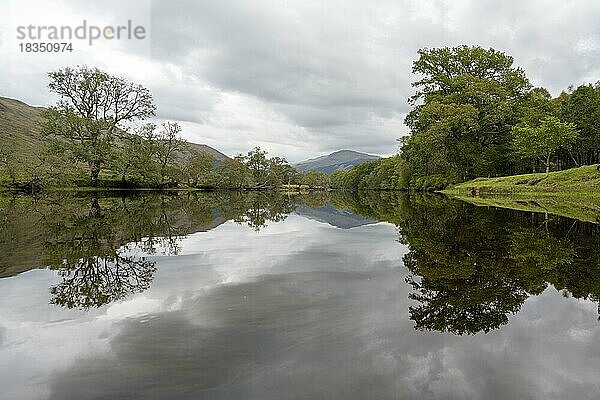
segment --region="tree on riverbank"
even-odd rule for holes
[[[523,70],[513,65],[513,58],[505,53],[476,46],[460,46],[418,50],[418,59],[413,62],[413,72],[421,77],[411,84],[417,89],[409,101],[413,108],[404,119],[411,132],[400,139],[400,150],[397,156],[358,166],[349,171],[335,173],[332,180],[334,186],[348,189],[442,189],[449,185],[477,177],[496,177],[531,172],[541,163],[548,171],[552,163],[559,170],[600,161],[600,83],[572,88],[555,98],[544,88],[533,88]]]
[[[316,171],[311,171],[303,175],[302,180],[302,184],[311,189],[320,189],[329,188],[330,184],[330,179],[328,175],[322,172]]]
[[[546,166],[546,173],[550,172],[551,158],[559,149],[569,150],[577,140],[578,134],[573,124],[564,123],[555,117],[546,117],[541,122],[539,127],[521,126],[516,126],[512,128],[513,136],[513,145],[515,152],[523,158],[534,159],[538,159]]]
[[[96,68],[82,67],[66,68],[49,73],[50,82],[48,86],[50,91],[60,96],[60,101],[54,106],[44,112],[45,122],[43,133],[62,139],[61,148],[69,151],[74,159],[86,163],[89,170],[91,186],[97,186],[100,172],[109,160],[115,141],[126,129],[128,123],[153,116],[156,108],[150,93],[145,87],[129,82],[123,78],[112,76]]]
[[[155,114],[155,107],[151,94],[145,87],[111,75],[99,69],[84,67],[66,68],[49,73],[50,82],[48,86],[50,91],[59,95],[60,99],[55,106],[43,111],[43,135],[53,140],[48,148],[51,154],[61,157],[71,168],[68,178],[62,180],[79,186],[83,185],[83,179],[76,167],[81,163],[86,166],[91,186],[146,187],[156,188],[183,187],[254,189],[278,188],[284,184],[297,183],[298,175],[295,169],[282,157],[268,157],[267,152],[256,147],[245,155],[239,155],[233,161],[224,155],[217,160],[200,146],[186,143],[181,136],[181,127],[175,122],[165,122],[159,126],[144,121]],[[12,161],[11,152],[1,148],[0,167],[15,184],[13,168],[17,163]],[[136,122],[141,125],[134,129]]]
[[[449,181],[458,181],[477,176],[510,172],[510,164],[505,156],[510,147],[511,126],[516,122],[516,110],[532,86],[522,69],[513,66],[513,58],[499,51],[478,47],[461,46],[453,48],[422,49],[418,51],[419,57],[413,64],[413,72],[423,77],[412,84],[417,90],[409,101],[413,108],[406,117],[405,122],[411,130],[410,135],[402,141],[401,155],[411,164],[412,173],[415,177],[441,174]]]
[[[568,161],[574,157],[575,166],[595,164],[600,162],[600,82],[596,82],[595,84],[581,85],[574,90],[570,89],[566,92],[562,92],[560,96],[553,101],[556,105],[558,109],[558,116],[563,121],[574,124],[579,134],[579,138],[573,147],[573,156],[566,157]]]

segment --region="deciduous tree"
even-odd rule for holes
[[[561,122],[557,117],[545,117],[541,122],[539,127],[532,127],[524,125],[515,126],[512,130],[513,134],[513,145],[515,152],[524,158],[530,158],[539,159],[546,167],[546,174],[550,169],[550,161],[551,157],[559,149],[567,149],[571,148],[578,138],[578,134],[573,124]]]
[[[73,158],[87,164],[90,175],[90,185],[98,186],[98,178],[102,168],[108,161],[116,138],[134,121],[154,116],[155,108],[150,92],[143,86],[129,82],[123,78],[113,76],[96,68],[83,67],[65,68],[49,73],[50,82],[48,86],[50,91],[60,96],[59,102],[44,112],[45,122],[43,131],[47,134],[62,138],[69,146],[69,150]]]

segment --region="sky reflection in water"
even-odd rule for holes
[[[451,202],[384,199],[395,207],[382,211],[371,200],[321,199],[293,212],[295,200],[263,219],[252,218],[282,199],[247,201],[257,209],[240,207],[235,211],[208,205],[202,217],[188,218],[198,208],[169,197],[167,210],[176,210],[167,224],[177,234],[172,242],[158,243],[152,251],[120,247],[121,254],[135,255],[154,266],[148,286],[95,306],[89,303],[49,304],[54,295],[48,289],[60,285],[75,274],[63,265],[52,270],[34,269],[0,281],[0,399],[94,399],[98,398],[191,399],[417,398],[422,399],[586,399],[596,398],[600,368],[598,316],[593,270],[583,280],[577,270],[585,253],[596,246],[596,228],[566,220],[501,211],[477,209]],[[147,199],[128,200],[130,217],[146,227],[144,240],[165,230],[158,227],[163,211],[144,218],[134,206],[137,201],[144,201],[142,209],[151,208]],[[84,199],[78,221],[101,240],[89,239],[93,249],[108,254],[106,237],[93,229],[99,217]],[[120,201],[99,200],[102,221],[123,221],[114,231],[128,237]],[[61,240],[48,238],[48,229],[39,258],[50,262]],[[538,239],[536,254],[523,251],[522,241],[530,242]],[[76,290],[78,300],[90,293],[105,295],[102,290]],[[343,204],[363,214],[364,218],[343,210]],[[558,248],[563,254],[549,257]],[[554,286],[572,296],[566,298]],[[235,204],[229,197],[222,204]],[[139,221],[156,221],[147,226]],[[340,207],[325,206],[328,201]]]

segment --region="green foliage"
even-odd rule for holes
[[[214,181],[215,179],[213,170],[214,160],[212,156],[206,152],[194,152],[186,161],[182,170],[184,179],[190,187],[210,187],[214,185]]]
[[[254,182],[253,175],[243,161],[243,157],[238,156],[233,159],[226,159],[221,162],[218,168],[218,176],[216,184],[217,188],[236,189],[240,190],[244,188],[254,186]]]
[[[89,169],[91,186],[97,186],[100,172],[110,159],[115,139],[121,135],[127,124],[133,121],[147,118],[154,115],[155,107],[150,92],[140,85],[133,84],[122,78],[112,76],[96,68],[89,68],[84,66],[75,69],[67,68],[48,73],[50,80],[48,88],[61,97],[57,105],[46,110],[43,114],[45,121],[43,132],[63,141],[62,145],[74,160],[86,163]]]
[[[383,158],[358,165],[349,170],[336,170],[330,177],[331,187],[335,189],[352,190],[402,190],[407,189],[410,183],[410,176],[407,163],[399,155],[387,158]]]
[[[121,180],[121,186],[168,187],[178,186],[179,181],[185,181],[188,177],[185,173],[187,165],[181,162],[178,157],[185,148],[185,143],[180,137],[181,129],[177,123],[167,122],[161,125],[159,130],[155,124],[146,124],[132,134],[124,135],[121,139],[119,145],[111,148],[111,158],[108,164],[113,175]],[[188,156],[193,159],[194,154]]]
[[[504,53],[479,47],[460,46],[453,48],[423,49],[419,51],[419,58],[413,63],[413,72],[424,76],[412,84],[417,89],[410,101],[415,106],[404,120],[411,130],[410,136],[403,140],[401,155],[410,165],[412,174],[416,176],[441,175],[446,182],[461,181],[470,177],[507,172],[509,162],[506,158],[506,151],[510,143],[510,129],[515,120],[517,109],[527,94],[531,86],[523,71],[512,66],[513,59]]]
[[[546,172],[549,172],[550,166],[550,157],[560,149],[569,150],[577,140],[578,134],[573,124],[561,122],[558,118],[550,116],[542,119],[539,127],[534,127],[519,125],[512,128],[513,138],[513,146],[515,153],[524,158],[536,158],[541,160],[546,166]]]
[[[299,183],[300,176],[296,169],[289,164],[284,158],[278,157],[273,157],[268,160],[268,172],[267,185],[270,187],[279,187],[283,185],[290,185]]]
[[[298,173],[284,158],[278,157],[268,157],[268,153],[259,147],[255,147],[245,155],[236,157],[237,160],[242,163],[251,174],[252,180],[251,186],[255,188],[276,188],[286,184],[298,183]]]
[[[262,150],[258,147],[256,147],[247,153],[247,155],[242,158],[243,162],[246,166],[252,175],[255,181],[258,186],[262,186],[266,185],[269,173],[269,161],[267,157],[267,152]]]
[[[154,133],[151,141],[154,146],[154,157],[158,165],[161,186],[164,186],[169,179],[170,186],[176,186],[177,177],[178,173],[176,163],[176,157],[177,153],[182,151],[185,143],[180,137],[181,128],[178,123],[169,122],[161,124],[161,128],[158,132]]]
[[[543,119],[549,116],[557,116],[558,112],[556,104],[552,100],[550,93],[544,88],[537,87],[539,88],[534,88],[526,95],[517,112],[520,125],[521,124],[529,126],[539,126]]]
[[[439,190],[444,188],[454,182],[449,178],[440,174],[433,174],[414,178],[410,187],[416,190],[421,190],[425,191],[430,190]]]
[[[478,46],[469,46],[464,45],[452,48],[447,47],[430,49],[425,48],[418,51],[419,58],[413,64],[413,73],[419,74],[424,77],[412,84],[418,91],[410,98],[413,103],[420,99],[427,100],[427,97],[447,94],[458,93],[469,86],[471,91],[476,91],[479,87],[471,86],[473,82],[479,83],[494,82],[501,84],[507,95],[514,98],[518,98],[526,93],[530,85],[522,69],[513,67],[513,58],[493,49],[485,49]]]
[[[577,165],[600,163],[600,81],[593,85],[581,85],[569,94],[564,92],[554,101],[560,113],[560,118],[564,121],[573,123],[579,133],[579,138],[573,149],[574,156],[576,160]]]
[[[227,158],[218,163],[206,152],[199,152],[187,147],[180,135],[181,129],[177,123],[167,122],[158,127],[150,122],[132,133],[121,132],[111,140],[100,136],[93,151],[102,155],[102,165],[109,167],[112,181],[105,179],[100,183],[108,186],[166,188],[182,186],[207,189],[217,188],[234,189],[254,189],[277,188],[285,184],[299,183],[298,172],[282,157],[268,157],[266,152],[257,147],[243,156],[239,155],[233,159]],[[80,161],[88,160],[87,152],[93,149],[85,142],[54,141],[51,147],[54,154]],[[51,122],[60,120],[50,116],[47,121],[46,129],[50,129]],[[80,122],[84,120],[74,114],[69,114],[75,121]],[[60,111],[50,110],[47,115],[54,115]]]
[[[330,185],[330,179],[328,175],[322,172],[316,171],[311,171],[306,173],[302,176],[301,183],[306,186],[310,189],[328,189]]]

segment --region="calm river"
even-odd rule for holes
[[[600,329],[598,306],[600,295],[600,226],[559,217],[474,206],[440,197],[412,197],[396,194],[337,194],[287,195],[260,193],[110,193],[58,194],[38,199],[0,196],[0,399],[12,399],[457,399],[597,399],[600,392]]]

